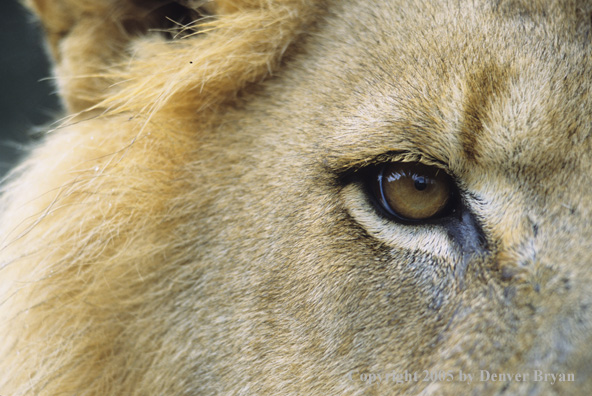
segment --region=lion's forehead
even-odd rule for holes
[[[576,37],[568,41],[552,29],[553,21],[525,20],[522,25],[499,18],[487,25],[471,19],[464,23],[451,25],[451,12],[441,14],[447,16],[439,21],[437,6],[426,11],[427,18],[406,21],[399,15],[393,15],[389,27],[396,31],[411,24],[426,25],[426,29],[411,29],[415,34],[394,34],[365,27],[339,33],[341,40],[353,44],[344,51],[342,46],[335,52],[319,38],[325,51],[317,69],[319,78],[310,78],[310,83],[316,87],[325,86],[331,97],[340,99],[327,107],[324,101],[327,96],[319,96],[321,103],[313,103],[321,109],[315,117],[322,119],[325,125],[340,124],[338,129],[331,132],[339,138],[320,143],[323,149],[343,153],[360,160],[382,151],[416,150],[448,165],[459,174],[470,173],[477,169],[492,169],[511,174],[514,179],[522,173],[535,184],[558,173],[587,176],[583,171],[591,166],[589,152],[592,145],[592,101],[589,94],[592,89],[592,68],[590,50]],[[328,66],[337,71],[328,76],[322,70]],[[384,6],[385,14],[399,12]],[[418,44],[409,47],[409,39]],[[359,73],[361,67],[367,72]]]

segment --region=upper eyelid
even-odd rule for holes
[[[458,179],[445,162],[439,160],[422,152],[398,151],[391,151],[372,157],[368,159],[351,164],[346,168],[337,171],[338,177],[341,180],[347,180],[352,176],[367,169],[385,164],[391,162],[416,162],[430,166],[434,166],[446,172],[452,178],[456,185],[458,185],[457,181]]]

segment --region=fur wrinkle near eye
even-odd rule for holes
[[[378,205],[387,213],[396,220],[415,223],[436,218],[444,217],[449,214],[453,199],[454,183],[449,175],[439,168],[422,164],[417,162],[392,162],[383,165],[372,170],[369,181],[371,190],[375,197]]]

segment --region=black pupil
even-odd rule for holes
[[[414,179],[414,184],[415,188],[419,191],[422,191],[426,189],[428,185],[428,184],[426,180],[423,176],[415,176]]]

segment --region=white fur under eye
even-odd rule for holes
[[[455,245],[443,227],[438,225],[409,225],[396,223],[380,216],[372,206],[361,183],[350,183],[341,192],[342,199],[350,215],[371,235],[385,244],[398,250],[402,249],[423,252],[438,257],[447,258],[447,261],[459,259],[460,255]]]

